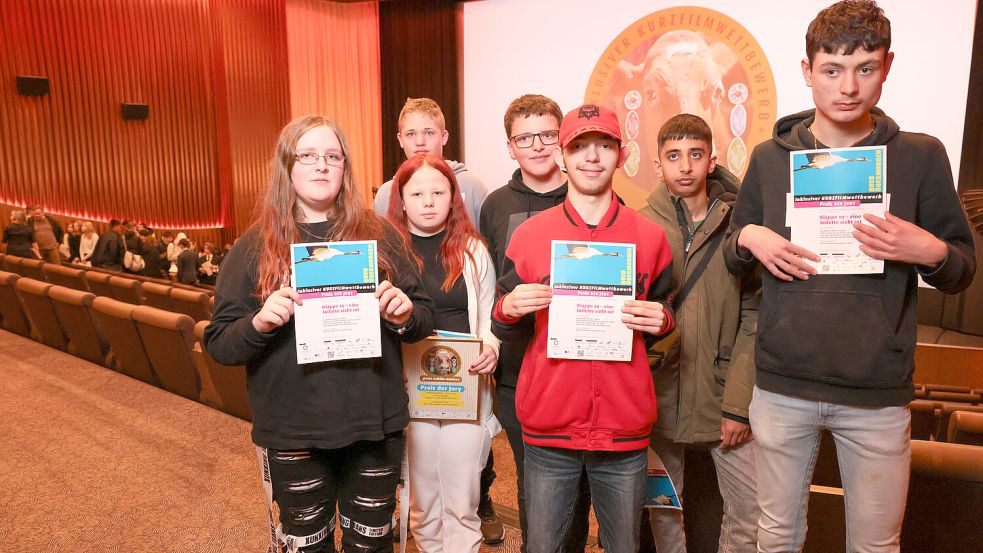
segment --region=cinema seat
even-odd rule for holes
[[[100,271],[90,270],[85,272],[85,276],[90,291],[98,296],[112,297],[112,288],[109,283],[111,275]]]
[[[53,284],[84,292],[89,292],[88,284],[85,275],[85,271],[70,267],[45,263],[43,268],[47,281]]]
[[[30,338],[31,334],[31,328],[20,297],[15,285],[18,280],[22,278],[19,274],[0,270],[0,316],[4,330]],[[9,258],[14,256],[5,256]]]
[[[926,400],[914,400],[908,404],[911,412],[911,439],[924,440],[935,440],[942,436],[941,431],[942,411],[940,403]]]
[[[109,350],[109,344],[96,323],[92,311],[92,304],[96,296],[89,292],[84,292],[61,286],[55,285],[48,289],[48,295],[51,300],[59,321],[69,341],[68,352],[72,354],[105,367]]]
[[[93,301],[92,305],[94,317],[104,336],[110,345],[110,354],[107,361],[107,366],[131,377],[159,387],[160,383],[152,367],[132,314],[136,306],[104,296],[98,296]]]
[[[977,394],[970,392],[967,387],[966,392],[958,392],[940,391],[928,390],[926,399],[935,401],[954,402],[972,404],[979,404],[981,401],[981,397]]]
[[[195,291],[174,287],[171,291],[171,298],[174,304],[174,311],[190,316],[196,323],[203,320],[209,320],[211,317],[211,311],[208,294],[203,291]]]
[[[22,259],[20,263],[21,275],[41,282],[46,282],[46,277],[43,270],[45,262],[41,260],[29,259]]]
[[[202,344],[204,331],[210,321],[205,320],[197,323],[194,330],[197,341],[194,347],[193,353],[202,381],[202,402],[234,416],[251,421],[251,413],[248,401],[248,396],[246,380],[246,370],[244,366],[228,366],[219,364],[204,348]],[[214,403],[207,401],[206,390],[209,396],[214,394]]]
[[[939,441],[947,438],[950,421],[953,415],[957,412],[968,412],[983,413],[983,406],[957,402],[939,402],[937,403],[941,410],[941,417],[939,435]]]
[[[170,295],[172,286],[168,285],[164,285],[151,282],[143,281],[141,285],[143,296],[143,304],[149,306],[168,311],[175,311],[174,305]]]
[[[201,382],[191,351],[194,344],[194,321],[186,315],[162,310],[147,306],[138,306],[133,310],[132,315],[138,329],[152,366],[159,379],[162,388],[197,402],[200,398]]]
[[[962,444],[978,446],[983,446],[983,413],[964,411],[955,411],[950,417],[948,429],[948,442]],[[980,455],[983,455],[983,448],[981,448]]]
[[[979,446],[912,440],[911,479],[909,485],[907,507],[901,537],[901,551],[917,552],[978,553],[983,550],[983,532],[980,527],[979,507],[983,504],[983,450]]]
[[[47,345],[64,351],[68,350],[68,340],[57,317],[50,299],[47,295],[47,290],[54,285],[26,277],[18,280],[15,285],[18,291],[31,324],[31,334],[34,339]]]
[[[5,255],[2,261],[4,270],[18,275],[23,276],[22,274],[21,263],[24,259],[18,256],[9,255]]]
[[[111,290],[110,294],[114,299],[135,305],[141,305],[143,302],[143,295],[141,289],[141,283],[137,280],[125,277],[111,276],[108,281]]]

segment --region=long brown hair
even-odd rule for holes
[[[296,160],[295,153],[297,143],[304,134],[315,127],[326,126],[333,131],[340,143],[344,160],[342,184],[329,216],[334,222],[330,235],[326,239],[332,241],[382,239],[385,222],[365,207],[357,191],[351,163],[351,154],[345,137],[337,123],[325,116],[311,114],[296,118],[282,129],[271,164],[269,186],[264,196],[257,204],[254,217],[259,230],[258,253],[258,280],[254,293],[261,302],[282,286],[291,269],[289,245],[300,241],[297,223],[305,220],[304,212],[298,204],[291,175]],[[377,250],[379,270],[390,275],[392,267],[380,246]]]
[[[453,171],[441,157],[430,155],[416,155],[403,162],[394,177],[387,214],[387,218],[403,236],[404,240],[407,244],[412,244],[409,234],[409,226],[402,197],[404,187],[415,173],[422,167],[430,167],[440,172],[449,183],[451,202],[450,208],[445,224],[446,233],[441,242],[439,250],[446,276],[441,288],[445,292],[449,292],[454,283],[461,275],[467,261],[477,270],[474,256],[468,245],[475,242],[484,242],[468,216],[456,177]],[[423,261],[415,251],[410,248],[418,268],[423,271]]]

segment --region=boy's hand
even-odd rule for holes
[[[738,239],[738,245],[749,250],[773,276],[784,281],[792,281],[796,278],[807,280],[810,274],[817,274],[817,270],[802,259],[805,258],[820,262],[819,256],[808,250],[792,243],[766,227],[749,224],[741,230]]]
[[[861,242],[860,251],[875,259],[898,261],[935,268],[947,257],[948,249],[944,242],[927,231],[886,211],[883,218],[870,214],[864,214],[864,219],[871,224],[854,223],[855,231],[852,235]]]
[[[750,426],[722,416],[721,431],[721,441],[720,448],[724,450],[736,448],[753,439],[753,437]]]
[[[546,284],[522,284],[518,285],[503,299],[502,306],[502,310],[505,315],[513,319],[522,317],[530,313],[540,310],[549,306],[552,296],[552,288]]]
[[[664,306],[660,303],[656,302],[637,300],[628,300],[623,303],[622,311],[623,315],[622,320],[629,329],[648,333],[654,335],[659,335],[663,333],[668,319],[665,314]]]

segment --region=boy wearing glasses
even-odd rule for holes
[[[443,149],[449,138],[449,133],[445,128],[445,118],[438,104],[429,98],[408,98],[399,115],[397,139],[407,159],[416,155],[425,154],[443,157]],[[480,208],[488,194],[487,189],[481,180],[467,169],[464,164],[456,161],[446,160],[449,166],[453,169],[471,221],[477,224]],[[386,215],[393,180],[389,180],[378,189],[373,205],[374,211],[382,217]]]
[[[755,357],[757,378],[750,406],[750,420],[756,443],[759,507],[758,552],[801,551],[805,539],[808,492],[821,432],[828,429],[835,440],[844,494],[848,551],[899,552],[911,457],[909,403],[913,398],[913,376],[917,318],[917,275],[944,293],[958,293],[971,283],[976,267],[972,233],[954,188],[947,153],[936,137],[904,131],[876,106],[893,61],[890,22],[874,1],[846,0],[819,12],[806,32],[806,58],[800,62],[804,81],[811,89],[815,108],[778,120],[772,139],[756,146],[732,213],[724,254],[730,271],[744,275],[760,263],[768,272],[764,278]],[[892,194],[888,213],[866,215],[852,226],[863,253],[886,262],[877,274],[819,274],[805,259],[819,261],[817,254],[789,241],[785,200],[790,188],[791,151],[851,147],[886,147],[886,192]]]
[[[542,95],[527,94],[513,100],[504,116],[508,153],[519,164],[508,183],[490,194],[481,208],[479,230],[486,240],[498,274],[502,275],[506,251],[513,233],[521,223],[541,211],[563,203],[567,192],[566,177],[553,158],[553,150],[558,146],[560,125],[563,115],[556,102]],[[499,420],[506,432],[515,461],[520,524],[524,552],[527,532],[524,485],[524,449],[521,430],[515,411],[515,398],[519,371],[527,344],[532,335],[531,321],[527,321],[526,329],[511,340],[502,342],[495,377]],[[585,477],[581,479],[581,489],[562,551],[567,552],[584,552],[587,537],[590,497]]]

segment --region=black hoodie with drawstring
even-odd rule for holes
[[[948,158],[941,141],[928,135],[901,131],[896,123],[877,108],[871,111],[875,125],[872,133],[854,146],[886,145],[886,192],[890,194],[889,212],[920,227],[947,243],[948,255],[938,267],[932,268],[885,260],[883,273],[852,275],[816,275],[806,280],[780,281],[765,270],[756,344],[757,386],[768,391],[815,401],[874,407],[906,405],[913,397],[913,376],[917,320],[917,275],[944,293],[958,293],[970,284],[976,269],[973,236],[955,190]],[[740,276],[758,264],[749,251],[736,245],[741,230],[748,224],[763,225],[789,240],[790,228],[786,226],[786,194],[790,192],[790,151],[827,147],[816,140],[809,128],[815,117],[814,109],[779,119],[772,139],[756,146],[732,213],[725,253],[728,268]]]
[[[543,193],[536,192],[524,184],[520,168],[516,169],[508,184],[490,193],[482,205],[479,220],[479,230],[486,240],[495,265],[496,274],[501,276],[507,247],[516,228],[527,219],[540,212],[564,202],[567,192],[567,182],[553,190]],[[519,370],[528,341],[532,334],[532,324],[525,340],[502,342],[495,377],[498,384],[516,388]]]

